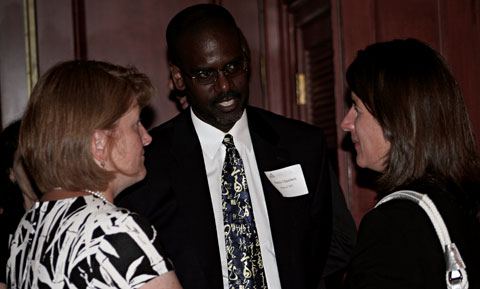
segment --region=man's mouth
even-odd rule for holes
[[[233,105],[235,101],[235,99],[231,99],[229,100],[225,100],[218,103],[219,105],[223,107],[227,107]]]
[[[216,99],[216,104],[221,110],[225,112],[229,112],[237,107],[238,103],[241,98],[241,94],[237,92],[231,91],[223,93]]]

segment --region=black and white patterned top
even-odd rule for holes
[[[164,253],[156,240],[156,231],[146,220],[135,214],[93,196],[85,196],[46,202],[37,202],[31,210],[25,214],[10,243],[10,256],[7,263],[7,285],[12,289],[23,288],[138,288],[152,279],[173,269],[169,260],[163,257]]]

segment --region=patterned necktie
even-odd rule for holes
[[[227,256],[228,277],[230,289],[251,288],[259,289],[267,288],[266,281],[261,254],[259,240],[257,234],[253,212],[249,194],[245,172],[242,160],[234,144],[232,135],[226,134],[222,143],[226,146],[226,155],[223,167],[222,176],[222,201],[224,220],[224,228]]]

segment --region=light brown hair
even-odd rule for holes
[[[41,192],[47,192],[58,187],[72,191],[78,191],[86,189],[95,190],[104,190],[110,181],[114,178],[114,174],[103,169],[95,163],[91,150],[91,141],[95,130],[114,130],[117,121],[136,103],[142,108],[148,104],[153,92],[152,84],[146,75],[138,72],[134,67],[124,67],[98,61],[68,61],[56,65],[47,71],[40,79],[36,85],[30,97],[22,122],[19,139],[19,148],[27,168],[34,179]]]

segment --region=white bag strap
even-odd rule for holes
[[[466,267],[460,254],[454,243],[452,243],[446,226],[441,216],[432,200],[425,194],[421,194],[415,191],[403,190],[402,191],[398,191],[388,195],[383,198],[376,204],[375,208],[386,202],[395,199],[401,199],[413,201],[419,205],[426,213],[430,219],[434,227],[440,241],[443,250],[446,263],[446,278],[447,288],[456,289],[467,289],[469,285],[467,276]]]

